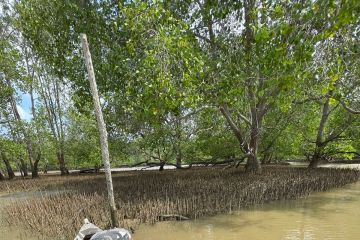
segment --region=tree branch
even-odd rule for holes
[[[355,110],[347,106],[346,105],[344,101],[343,103],[343,101],[339,99],[340,100],[338,100],[345,110],[353,114],[360,114],[360,111]]]
[[[250,120],[243,115],[239,112],[237,114],[241,120],[242,119],[244,121],[246,121],[244,122],[250,126],[251,126],[251,124]]]
[[[229,111],[227,105],[224,105],[219,108],[219,109],[227,121],[231,129],[236,137],[240,143],[240,146],[244,153],[246,153],[248,152],[246,148],[245,142],[240,128],[238,128],[236,124],[233,120]]]

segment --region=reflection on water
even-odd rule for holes
[[[342,239],[351,240],[360,239],[360,228],[358,225],[360,222],[360,181],[337,190],[321,193],[315,193],[305,199],[272,202],[260,206],[256,206],[231,214],[227,214],[204,218],[198,220],[181,222],[164,222],[153,225],[144,225],[139,228],[134,235],[134,240],[233,240],[238,239],[261,240],[265,239],[270,240],[274,239],[293,240],[318,240],[322,239],[333,240],[338,240]],[[10,195],[0,195],[0,239],[13,240],[37,240],[33,233],[25,232],[21,229],[13,227],[4,227],[6,222],[1,213],[1,208],[6,206],[11,200],[26,197],[36,197],[42,194],[37,193],[17,193]]]
[[[179,239],[200,240],[221,240],[242,239],[261,240],[265,239],[304,240],[326,239],[330,240],[341,239],[351,240],[360,239],[360,229],[358,225],[360,222],[360,182],[350,185],[344,188],[324,193],[316,193],[306,199],[274,202],[240,211],[236,213],[228,215],[219,215],[198,220],[185,222],[167,222],[156,224],[152,226],[142,226],[134,235],[135,240],[164,240],[171,239],[175,240]]]

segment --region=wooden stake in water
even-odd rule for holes
[[[101,149],[102,155],[102,160],[104,165],[107,187],[111,218],[112,227],[118,227],[118,221],[116,211],[116,207],[114,199],[113,187],[111,173],[110,163],[109,159],[108,142],[107,138],[108,138],[107,132],[100,105],[100,104],[95,76],[88,44],[86,34],[80,34],[81,41],[84,54],[85,61],[87,69],[91,90],[97,122],[100,136]]]

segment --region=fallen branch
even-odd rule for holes
[[[168,215],[161,215],[157,217],[157,220],[160,221],[167,221],[172,220],[181,221],[190,220],[190,218],[180,215],[175,214],[172,214]]]

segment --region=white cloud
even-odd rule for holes
[[[19,105],[17,105],[17,107],[19,114],[21,118],[22,119],[28,122],[32,119],[32,113],[31,115],[28,111],[24,110],[24,108]]]

